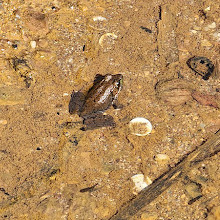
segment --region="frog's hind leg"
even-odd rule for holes
[[[78,91],[77,92],[73,91],[71,95],[71,98],[69,104],[69,112],[70,114],[74,114],[75,112],[79,112],[83,105],[85,100],[85,96],[82,92]]]

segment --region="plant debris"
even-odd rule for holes
[[[204,57],[198,57],[194,56],[187,61],[187,65],[195,72],[202,76],[204,80],[208,80],[211,75],[212,74],[214,70],[214,66],[213,64],[208,58]]]

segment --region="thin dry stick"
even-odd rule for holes
[[[155,199],[175,182],[181,178],[185,174],[197,164],[205,159],[214,155],[220,152],[220,129],[215,135],[202,145],[197,148],[180,161],[177,165],[164,174],[156,180],[150,185],[146,188],[141,191],[135,198],[127,203],[124,208],[118,211],[115,215],[110,218],[112,220],[124,220],[129,219],[133,216],[137,214],[140,210],[150,203]]]

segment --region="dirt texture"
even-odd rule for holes
[[[220,72],[219,68],[220,40],[220,5],[217,1],[205,0],[96,0],[92,1],[86,0],[69,1],[63,0],[0,0],[0,219],[66,219],[70,220],[99,219],[109,219],[136,196],[133,192],[134,184],[131,177],[137,174],[144,174],[146,180],[155,181],[164,173],[175,167],[179,161],[209,138],[220,129]],[[148,205],[132,217],[132,219],[151,220],[193,220],[218,220],[220,215],[220,198],[219,194],[220,184],[220,154],[216,153],[207,158],[197,166],[192,168],[183,179],[172,185]],[[91,88],[96,74],[123,74],[123,87],[117,99],[123,108],[118,109],[110,108],[103,113],[114,118],[115,126],[84,131],[80,129],[83,125],[83,119],[76,114],[69,114],[69,104],[73,90],[85,93]],[[204,57],[210,60],[214,65],[213,73],[206,80],[187,65],[187,61],[193,57]],[[144,117],[151,122],[153,129],[150,134],[142,137],[133,135],[129,129],[129,122],[136,117]],[[161,160],[159,154],[168,159]]]

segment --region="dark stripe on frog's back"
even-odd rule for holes
[[[94,85],[97,83],[101,82],[105,77],[105,76],[98,74],[97,74],[94,79],[93,84]]]
[[[90,95],[91,97],[91,93],[92,93],[98,89],[98,87],[100,87],[106,82],[104,81],[100,84],[101,81],[105,79],[105,78],[108,74],[104,76],[99,74],[98,73],[95,77],[93,84],[93,85],[88,91],[86,97],[87,100]]]

